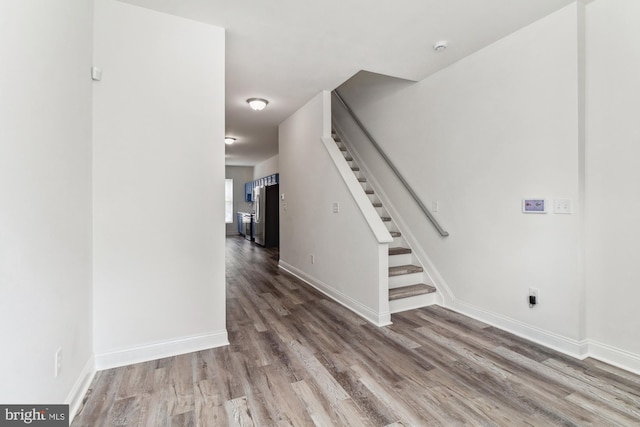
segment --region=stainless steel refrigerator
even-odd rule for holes
[[[279,245],[279,185],[275,185],[256,187],[254,191],[255,208],[254,237],[256,243],[265,247],[274,247]]]

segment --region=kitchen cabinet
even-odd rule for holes
[[[245,202],[254,202],[254,191],[255,187],[270,186],[279,184],[279,173],[275,173],[265,177],[260,178],[250,182],[245,183]]]
[[[253,200],[253,193],[254,183],[252,182],[248,182],[246,183],[245,184],[245,201],[248,202],[252,202]]]
[[[236,221],[237,219],[237,224],[238,234],[243,235],[244,233],[243,214],[244,213],[238,212],[237,211]]]

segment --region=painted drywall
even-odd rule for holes
[[[234,191],[233,189],[234,203],[234,212],[233,223],[229,224],[226,224],[226,235],[234,235],[238,234],[236,212],[253,212],[253,204],[245,201],[245,183],[253,181],[253,167],[237,166],[225,166],[225,178],[229,179],[233,179]]]
[[[375,322],[380,314],[381,307],[378,288],[380,269],[387,269],[380,262],[380,251],[388,250],[387,245],[379,245],[333,163],[321,139],[330,135],[330,100],[329,93],[323,92],[314,98],[279,126],[280,192],[285,195],[280,207],[280,264],[366,317]],[[333,213],[333,203],[338,203],[339,213]]]
[[[577,207],[579,196],[578,161],[579,152],[578,87],[576,76],[579,61],[577,37],[578,7],[573,4],[513,34],[422,81],[412,84],[392,82],[379,87],[370,81],[352,80],[339,89],[343,95],[426,205],[430,207],[437,201],[440,209],[435,215],[451,236],[441,238],[390,172],[370,153],[359,153],[371,159],[366,165],[376,171],[376,178],[408,226],[405,231],[412,234],[436,266],[441,290],[449,288],[455,297],[447,300],[448,306],[575,354],[580,351],[580,322],[584,307],[579,302],[582,289],[579,240],[581,219],[579,208],[570,215],[526,215],[521,212],[521,200],[530,197],[571,199]],[[540,289],[540,303],[532,310],[527,301],[529,286]]]
[[[279,172],[279,155],[276,155],[263,161],[259,163],[254,166],[254,179],[258,179]]]
[[[92,367],[91,226],[91,114],[92,2],[56,1],[0,2],[0,56],[2,60],[0,83],[0,229],[0,336],[3,344],[0,353],[0,403],[71,403]],[[62,369],[58,377],[54,377],[54,352],[62,347]]]
[[[224,144],[220,143],[224,137],[224,29],[111,0],[97,0],[95,6],[95,26],[94,63],[103,70],[102,80],[94,85],[94,149],[93,153],[95,354],[98,368],[105,368],[226,343],[224,253]]]
[[[640,250],[640,174],[638,163],[640,156],[640,125],[638,121],[638,101],[640,97],[640,28],[637,24],[640,13],[640,4],[635,0],[599,1],[587,5],[587,251],[587,282],[588,332],[595,354],[613,362],[625,361],[640,373],[640,341],[637,336],[640,326],[637,303],[640,299],[640,272],[637,267]]]

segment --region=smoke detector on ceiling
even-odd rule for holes
[[[433,45],[433,49],[437,52],[442,52],[446,50],[448,45],[448,42],[443,40],[437,42]]]

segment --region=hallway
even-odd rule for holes
[[[81,411],[72,426],[276,426],[388,426],[417,425],[421,426],[484,425],[512,426],[587,425],[640,425],[640,377],[594,360],[578,361],[437,306],[393,315],[393,326],[383,328],[374,327],[278,268],[278,249],[263,249],[237,236],[227,238],[227,325],[231,346],[224,347],[98,372]]]

